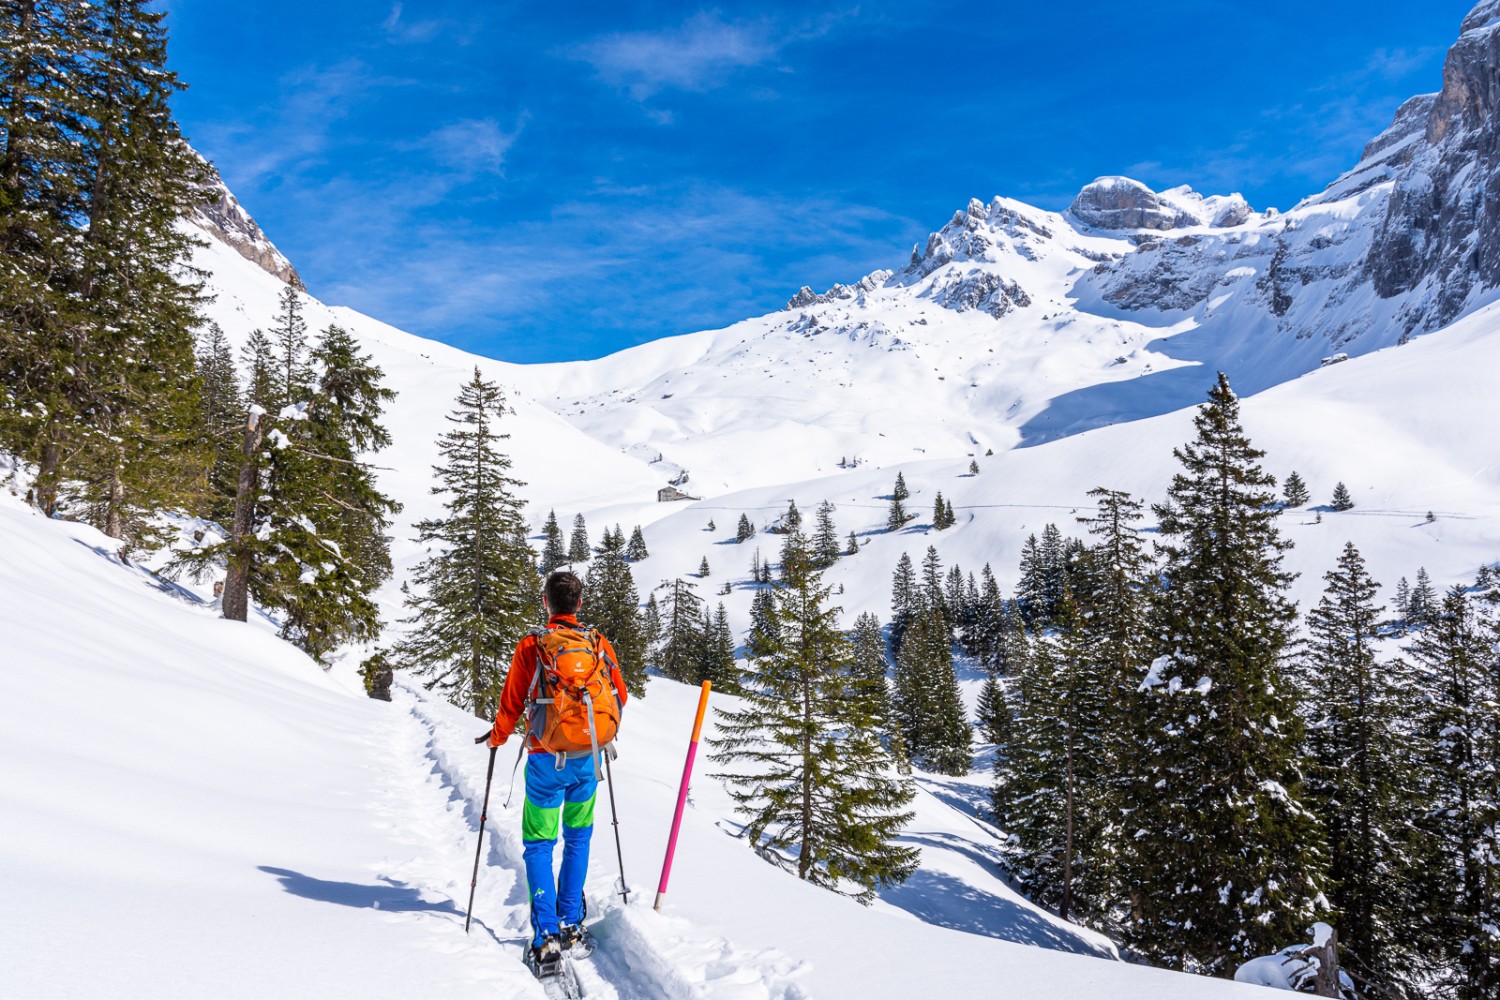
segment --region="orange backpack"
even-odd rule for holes
[[[563,625],[533,631],[538,651],[538,661],[529,696],[527,727],[544,750],[561,755],[589,752],[597,759],[600,748],[609,744],[617,734],[620,718],[620,706],[611,676],[612,661],[603,648],[602,638],[596,630]]]

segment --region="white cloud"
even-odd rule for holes
[[[512,131],[506,132],[493,118],[460,120],[443,126],[428,134],[421,144],[430,150],[438,162],[465,175],[484,173],[500,173],[504,164],[506,155],[519,136],[527,118],[523,114]]]
[[[779,37],[768,21],[731,23],[714,13],[700,12],[678,27],[657,31],[626,32],[602,36],[576,47],[569,55],[592,65],[604,81],[627,90],[635,100],[642,101],[666,89],[704,91],[724,85],[735,70],[760,65],[773,59],[792,37]]]

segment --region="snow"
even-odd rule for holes
[[[81,524],[46,521],[8,493],[0,493],[0,605],[8,668],[0,678],[0,832],[6,905],[0,908],[0,995],[32,998],[112,996],[259,998],[268,996],[541,997],[520,959],[527,926],[520,862],[519,804],[504,808],[508,753],[498,767],[470,934],[462,929],[488,756],[471,739],[488,724],[398,681],[393,704],[370,701],[273,636],[269,622],[230,623],[190,592],[117,560],[109,540]],[[737,838],[728,793],[699,764],[663,914],[650,908],[697,691],[657,679],[628,709],[614,768],[630,903],[611,896],[616,861],[602,801],[588,886],[598,952],[579,966],[589,996],[704,998],[898,997],[942,989],[982,989],[1003,968],[1009,995],[1181,998],[1237,995],[1235,986],[1116,962],[1108,942],[1032,907],[995,876],[996,833],[974,815],[983,782],[920,776],[917,815],[906,836],[924,848],[924,866],[908,884],[867,907],[812,887],[764,863]]]

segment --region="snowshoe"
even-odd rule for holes
[[[576,925],[562,925],[559,934],[560,947],[574,957],[585,957],[593,952],[593,943],[582,924]]]
[[[528,963],[537,979],[549,979],[557,977],[561,972],[563,965],[562,946],[558,935],[546,935],[540,945],[532,945],[528,950]]]

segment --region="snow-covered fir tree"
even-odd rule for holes
[[[641,527],[637,524],[634,528],[626,550],[627,561],[634,562],[647,558],[649,554]]]
[[[1335,486],[1330,504],[1331,509],[1335,511],[1346,511],[1352,509],[1355,505],[1348,489],[1343,482],[1338,482]]]
[[[1430,849],[1417,858],[1417,917],[1403,928],[1429,960],[1424,985],[1428,995],[1457,1000],[1477,1000],[1500,994],[1500,848],[1500,666],[1495,622],[1483,622],[1464,588],[1455,586],[1445,595],[1434,617],[1409,648],[1425,697],[1416,735],[1425,811],[1418,821]]]
[[[950,775],[965,775],[969,771],[972,733],[960,695],[952,655],[951,638],[943,610],[922,596],[906,629],[897,657],[892,692],[892,713],[907,751],[931,770]]]
[[[584,516],[580,513],[575,515],[567,555],[567,561],[571,564],[580,564],[585,563],[590,559],[591,551],[587,528]]]
[[[888,679],[889,667],[886,644],[879,617],[866,611],[856,618],[850,637],[852,653],[850,697],[863,698],[868,701],[867,711],[877,732],[889,739],[891,726]]]
[[[1416,988],[1414,974],[1421,956],[1411,951],[1412,940],[1402,932],[1411,909],[1412,862],[1422,853],[1412,841],[1411,819],[1420,811],[1414,796],[1411,723],[1418,711],[1418,694],[1399,662],[1379,659],[1381,609],[1375,601],[1378,585],[1369,575],[1362,557],[1353,543],[1347,543],[1334,569],[1325,574],[1326,590],[1308,616],[1308,634],[1292,676],[1301,690],[1301,712],[1307,730],[1306,802],[1322,822],[1327,842],[1331,903],[1337,912],[1342,965],[1362,983]]]
[[[710,615],[705,604],[702,628],[704,637],[701,662],[699,668],[699,681],[709,680],[715,690],[732,694],[739,692],[739,672],[736,660],[734,636],[724,603],[719,602],[714,613]]]
[[[416,672],[429,690],[438,690],[452,703],[481,716],[493,716],[515,645],[535,623],[537,571],[532,550],[526,541],[519,482],[510,475],[511,458],[500,448],[509,435],[499,429],[508,409],[502,389],[475,369],[472,379],[461,388],[453,412],[446,417],[451,426],[437,441],[442,464],[434,467],[433,495],[443,497],[444,514],[417,523],[418,540],[427,551],[403,589],[410,630],[393,648],[392,656],[401,666]]]
[[[644,695],[649,642],[646,623],[640,607],[638,591],[629,565],[624,557],[626,541],[622,530],[617,524],[613,531],[606,529],[598,555],[591,563],[585,579],[580,620],[598,629],[609,639],[619,658],[619,666],[630,696]]]
[[[1195,439],[1174,451],[1183,469],[1172,478],[1166,502],[1155,509],[1160,525],[1161,584],[1153,611],[1154,660],[1142,687],[1142,727],[1129,763],[1124,878],[1133,893],[1125,937],[1130,946],[1168,966],[1224,975],[1248,958],[1269,953],[1298,937],[1324,910],[1325,874],[1316,819],[1302,802],[1299,750],[1302,736],[1293,690],[1282,678],[1281,662],[1291,637],[1296,610],[1285,595],[1292,576],[1281,565],[1288,543],[1276,529],[1275,480],[1264,471],[1239,422],[1238,401],[1222,373],[1194,419]]]
[[[544,575],[549,574],[567,563],[567,552],[564,546],[562,533],[554,510],[550,510],[543,529],[543,547],[539,564],[540,572]]]
[[[197,352],[197,372],[201,387],[198,419],[211,456],[202,511],[206,516],[222,525],[228,525],[232,518],[240,464],[240,443],[246,419],[246,408],[235,366],[233,352],[223,331],[216,323],[210,323],[200,337]]]
[[[997,776],[994,801],[998,824],[1010,834],[1011,872],[1032,899],[1055,908],[1063,918],[1099,922],[1109,910],[1115,872],[1109,839],[1115,791],[1113,783],[1114,696],[1103,675],[1102,664],[1092,654],[1070,593],[1065,592],[1055,626],[1035,644],[1025,669],[1014,681],[1016,716]],[[992,718],[990,725],[1003,727],[1009,720]]]
[[[703,626],[703,600],[696,592],[696,584],[680,578],[660,584],[656,592],[661,595],[660,606],[661,637],[656,661],[664,676],[686,683],[696,684],[701,682],[700,670],[703,659],[704,637]]]
[[[900,776],[890,755],[877,738],[867,699],[848,697],[853,680],[853,646],[838,627],[838,609],[829,604],[831,590],[811,561],[807,539],[794,532],[802,543],[793,546],[769,615],[775,627],[760,637],[742,676],[744,709],[721,713],[712,753],[747,824],[745,835],[760,854],[810,882],[869,903],[877,889],[900,884],[916,869],[918,850],[893,842],[912,814],[907,808],[915,793],[910,780]]]
[[[831,502],[824,500],[819,505],[816,512],[816,523],[811,545],[812,557],[817,568],[823,570],[832,566],[841,555],[840,540],[833,519],[835,508]]]
[[[755,535],[755,528],[747,514],[741,513],[736,530],[736,542],[741,543]]]
[[[1310,493],[1304,481],[1294,469],[1288,476],[1283,486],[1283,494],[1287,507],[1301,507],[1310,501]]]

